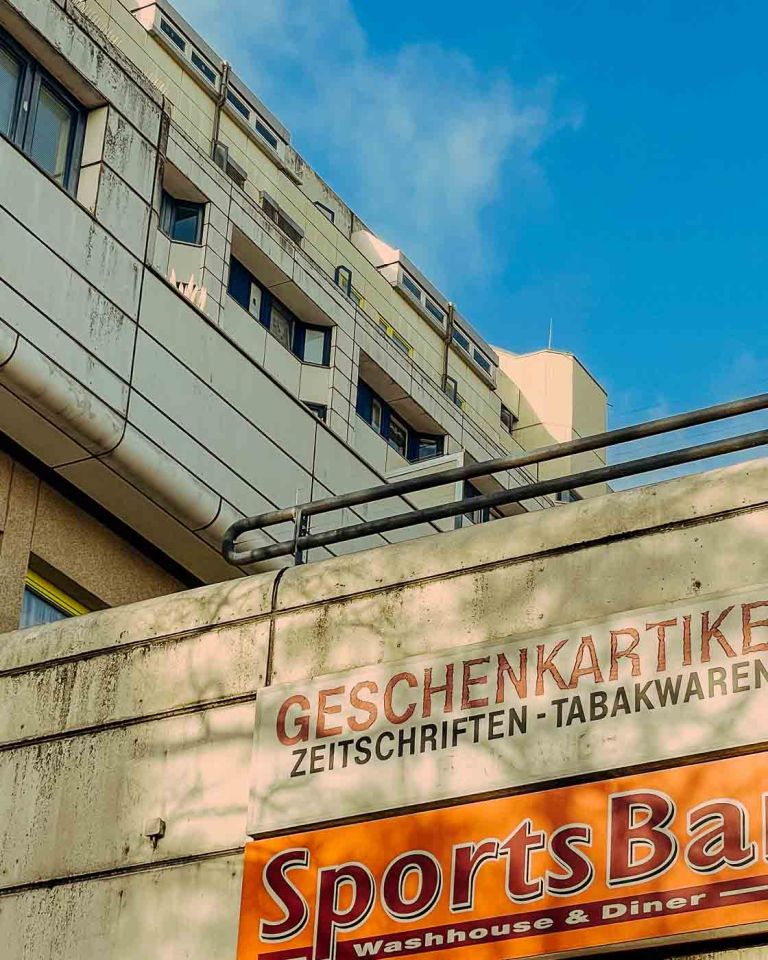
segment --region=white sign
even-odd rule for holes
[[[269,687],[259,692],[248,831],[252,837],[286,829],[453,799],[672,758],[678,758],[768,741],[768,585],[746,591],[623,614],[523,639],[490,642],[395,662],[374,665],[297,684]]]

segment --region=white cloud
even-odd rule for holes
[[[502,204],[511,217],[546,195],[546,181],[536,160],[537,148],[563,123],[553,117],[554,82],[544,81],[535,90],[516,87],[507,75],[483,73],[468,57],[435,44],[407,45],[384,55],[374,54],[349,0],[176,0],[181,10],[292,131],[296,146],[369,225],[394,246],[399,246],[450,293],[450,279],[457,270],[477,274],[502,267],[507,255],[494,250],[493,238],[484,227],[484,218],[493,204]]]

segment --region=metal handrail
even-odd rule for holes
[[[298,530],[298,521],[307,521],[312,516],[404,495],[456,482],[540,463],[767,409],[767,394],[708,407],[545,447],[509,458],[501,458],[381,485],[356,492],[317,500],[239,520],[232,524],[225,534],[222,550],[224,558],[234,566],[243,566],[292,554],[296,556],[310,549],[390,531],[575,488],[592,485],[768,444],[768,430],[691,447],[504,490],[488,495],[455,501],[441,506],[415,509],[406,513],[313,534]],[[294,537],[287,541],[239,552],[235,542],[245,533],[261,530],[284,522],[294,522],[297,526]]]

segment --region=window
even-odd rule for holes
[[[303,233],[297,225],[265,194],[262,194],[262,208],[266,215],[295,243],[300,244],[303,237]]]
[[[161,229],[172,241],[197,245],[201,245],[205,204],[177,199],[164,191],[162,196],[161,215]]]
[[[452,336],[455,343],[468,353],[470,352],[470,340],[459,330],[454,328]]]
[[[288,350],[292,350],[293,344],[293,318],[283,307],[279,302],[273,300],[271,308],[269,328],[278,341]]]
[[[7,50],[0,45],[0,132],[7,136],[11,133],[11,123],[14,116],[16,105],[21,84],[22,64]]]
[[[329,328],[310,327],[306,325],[296,333],[303,334],[303,344],[297,344],[297,352],[304,362],[326,366],[330,365],[327,353],[330,347],[330,333]]]
[[[445,315],[441,309],[429,298],[427,297],[425,303],[426,309],[438,322],[442,326],[445,321]]]
[[[327,405],[305,401],[304,404],[317,418],[323,422],[326,422],[327,418]]]
[[[227,100],[235,109],[239,113],[248,121],[250,118],[250,111],[244,103],[236,96],[232,90],[227,90]]]
[[[335,223],[335,214],[333,210],[319,201],[315,201],[314,205],[331,223]]]
[[[0,133],[13,141],[36,165],[67,190],[74,191],[78,175],[84,131],[84,112],[78,103],[23,50],[0,31]]]
[[[217,75],[213,68],[195,51],[192,51],[191,56],[191,61],[196,68],[203,74],[210,83],[215,85],[217,81]]]
[[[277,150],[278,144],[278,140],[271,130],[257,118],[254,122],[255,129],[268,144],[275,150]]]
[[[216,141],[213,151],[213,160],[226,174],[233,182],[243,189],[247,180],[247,172],[229,156],[229,149],[227,145],[220,141]]]
[[[442,455],[444,446],[444,438],[440,436],[432,436],[420,435],[416,438],[417,448],[416,446],[417,454],[416,459],[420,461],[434,458]]]
[[[380,435],[383,431],[383,409],[382,402],[374,396],[371,401],[371,413],[370,424]]]
[[[464,515],[472,524],[481,524],[489,521],[491,517],[491,511],[489,507],[484,507]],[[469,481],[464,481],[464,499],[474,499],[483,496],[483,493]]]
[[[281,344],[303,362],[325,366],[330,366],[332,327],[305,324],[272,294],[262,286],[234,256],[231,260],[228,291],[230,296],[273,334]]]
[[[463,401],[458,391],[458,387],[456,379],[450,376],[446,375],[444,381],[444,393],[451,399],[454,404],[460,408],[463,406]]]
[[[492,371],[492,366],[490,360],[482,353],[478,349],[474,349],[474,354],[473,354],[475,362],[485,371],[490,374]]]
[[[88,612],[87,608],[77,602],[40,576],[30,571],[25,578],[25,582],[20,623],[21,628],[55,622],[69,617],[82,615]]]
[[[178,49],[185,52],[186,46],[186,42],[177,30],[165,19],[161,19],[160,29]]]
[[[402,277],[402,284],[417,300],[421,301],[422,297],[422,292],[418,285],[411,278],[407,273],[403,272]]]
[[[390,415],[390,420],[387,441],[402,457],[407,458],[409,443],[409,436],[408,431],[404,424],[394,416]]]
[[[506,431],[507,433],[512,434],[514,428],[518,421],[518,418],[513,414],[509,408],[508,408],[502,403],[501,408],[500,418],[502,429]]]
[[[562,504],[573,503],[581,501],[584,498],[576,491],[571,489],[571,490],[558,491],[556,495],[556,501]]]
[[[406,424],[387,403],[372,390],[362,379],[358,383],[357,406],[357,414],[386,440],[385,441],[403,457],[411,462],[416,462],[443,455],[445,440],[444,436],[423,434]]]

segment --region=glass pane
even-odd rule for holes
[[[437,438],[432,438],[420,437],[418,444],[417,459],[420,460],[437,457],[439,453],[439,443]]]
[[[0,133],[10,136],[13,119],[14,110],[21,73],[21,68],[19,62],[0,46]]]
[[[374,398],[371,405],[371,424],[377,432],[381,433],[382,427],[382,407],[380,402]]]
[[[250,301],[249,310],[252,316],[260,321],[261,315],[262,291],[260,286],[253,282],[251,282],[250,295]]]
[[[403,425],[393,418],[390,419],[389,435],[388,439],[389,445],[404,457],[406,457],[408,440],[407,430]]]
[[[23,601],[20,628],[50,623],[65,619],[68,615],[39,596],[29,588],[25,587]]]
[[[323,330],[305,329],[304,361],[309,363],[324,364],[324,357],[326,334]]]
[[[200,205],[192,203],[185,203],[175,200],[176,207],[172,235],[174,241],[192,244],[199,244],[201,236],[202,209]]]
[[[279,307],[273,305],[271,313],[271,329],[274,335],[288,350],[292,350],[292,320]]]
[[[69,150],[70,137],[73,126],[73,111],[45,86],[41,86],[30,153],[32,158],[58,182],[63,185],[66,177],[67,158]]]

